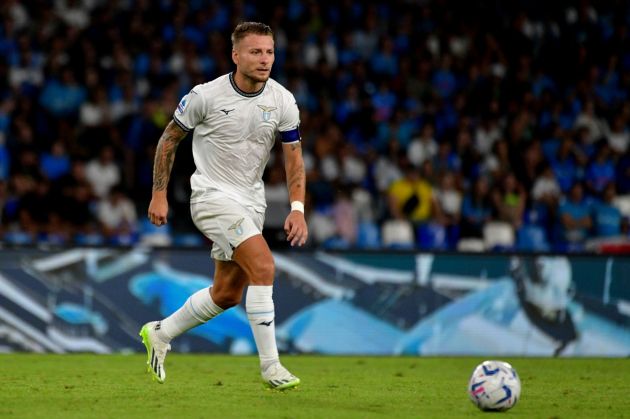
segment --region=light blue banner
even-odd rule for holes
[[[624,357],[630,356],[630,259],[621,257],[544,255],[388,253],[350,253],[275,253],[277,275],[274,292],[278,344],[283,352],[302,353],[392,355],[567,356],[601,356]],[[102,353],[144,350],[136,334],[143,322],[163,318],[179,308],[192,292],[212,285],[213,265],[206,250],[150,249],[85,249],[50,251],[31,249],[3,249],[0,253],[0,329],[0,351],[69,352],[84,351]],[[174,351],[252,353],[256,350],[243,306],[238,306],[172,341]]]

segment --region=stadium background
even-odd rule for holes
[[[130,244],[139,242],[199,245],[201,240],[190,220],[188,205],[189,177],[194,169],[188,140],[180,146],[169,189],[171,208],[169,233],[148,238],[153,231],[144,218],[150,196],[153,155],[156,143],[179,99],[194,86],[231,71],[229,33],[243,19],[269,22],[276,34],[276,61],[272,76],[292,90],[301,109],[301,126],[308,181],[308,203],[313,247],[373,247],[392,246],[455,249],[463,237],[462,247],[479,248],[487,222],[498,221],[487,244],[511,245],[528,250],[580,251],[599,237],[626,240],[630,175],[629,132],[630,50],[628,30],[630,8],[625,1],[588,2],[457,2],[435,1],[351,2],[216,2],[59,0],[55,1],[3,2],[0,36],[0,232],[4,243],[97,244]],[[268,237],[277,247],[283,244],[276,234],[287,202],[279,147],[270,161],[266,178],[270,209],[267,224]]]
[[[179,100],[191,88],[231,70],[229,34],[239,20],[267,21],[276,33],[276,59],[272,76],[294,92],[299,105],[308,185],[307,213],[311,234],[307,253],[288,252],[281,227],[288,205],[280,147],[275,149],[266,172],[268,207],[265,234],[282,264],[278,288],[285,301],[304,302],[283,312],[285,351],[334,353],[459,353],[438,338],[458,332],[451,314],[465,312],[487,325],[509,326],[525,307],[512,267],[512,250],[569,254],[570,282],[547,288],[562,293],[563,307],[554,307],[555,325],[578,333],[584,352],[576,351],[575,338],[531,321],[514,325],[527,343],[498,354],[628,355],[629,269],[623,257],[585,256],[574,253],[627,250],[630,185],[630,44],[629,40],[630,6],[625,2],[497,2],[397,1],[364,3],[355,1],[213,2],[60,0],[2,3],[0,34],[0,210],[1,349],[57,352],[135,350],[132,332],[144,321],[173,310],[190,288],[171,288],[182,282],[201,288],[211,282],[212,269],[203,240],[189,219],[189,177],[194,169],[189,139],[180,145],[169,187],[169,226],[157,230],[144,219],[151,191],[153,155],[157,141]],[[251,338],[238,335],[220,342],[191,336],[177,349],[251,352]],[[425,251],[492,250],[507,252],[496,259],[470,255],[441,272],[433,262],[455,259],[455,253],[426,254]],[[329,319],[321,313],[354,319],[339,330],[346,347],[330,346]],[[217,318],[219,330],[248,333],[235,309],[232,317]],[[370,324],[373,334],[349,333],[360,320]],[[475,259],[484,263],[468,277],[461,276]],[[490,348],[467,346],[468,353],[485,353]],[[321,251],[360,251],[358,265],[352,254]],[[387,342],[376,342],[375,332],[391,337]],[[389,309],[377,310],[373,302],[386,303]],[[565,313],[571,314],[573,329],[566,324]],[[495,333],[514,333],[508,326]],[[504,302],[498,309],[488,301]]]

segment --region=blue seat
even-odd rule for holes
[[[537,251],[542,252],[551,250],[547,239],[545,230],[540,226],[532,224],[526,224],[519,229],[517,233],[517,241],[516,246],[518,250],[529,251]]]
[[[586,250],[584,243],[571,243],[562,241],[554,243],[553,247],[553,251],[559,253],[580,253]]]
[[[350,245],[347,240],[337,236],[333,236],[324,241],[321,245],[322,248],[327,249],[333,249],[338,250],[349,249]]]
[[[204,245],[204,240],[202,235],[197,233],[182,233],[174,235],[172,245],[180,247],[200,247]]]
[[[381,247],[381,243],[380,232],[379,228],[374,222],[365,221],[358,224],[356,246],[364,249],[369,248],[373,249]]]
[[[141,219],[138,226],[139,231],[140,235],[161,234],[170,234],[170,225],[168,224],[160,226],[153,225],[148,219]]]
[[[105,244],[105,238],[101,234],[97,233],[77,233],[74,237],[74,241],[77,245],[86,246],[97,246]]]
[[[421,249],[425,249],[432,250],[430,249],[443,250],[448,248],[447,233],[445,227],[439,224],[433,223],[429,223],[420,225],[417,230],[418,241],[418,245]]]
[[[133,245],[137,243],[139,239],[139,234],[134,232],[128,233],[120,233],[113,236],[108,239],[107,243],[114,246],[129,246]]]
[[[5,233],[3,239],[6,243],[14,245],[25,245],[34,243],[33,237],[29,234],[24,232],[18,231],[13,231]]]

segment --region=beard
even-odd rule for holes
[[[247,72],[243,72],[243,75],[247,78],[256,83],[260,83],[265,82],[269,79],[270,76],[268,72],[264,75],[261,75],[254,70],[253,71]]]

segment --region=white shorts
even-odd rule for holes
[[[246,207],[220,193],[215,193],[209,196],[209,200],[195,203],[191,203],[191,213],[192,219],[198,229],[213,242],[211,254],[212,258],[217,260],[228,261],[232,260],[233,250],[247,239],[258,234],[262,234],[262,230],[264,222],[264,213],[259,213],[250,207]]]

